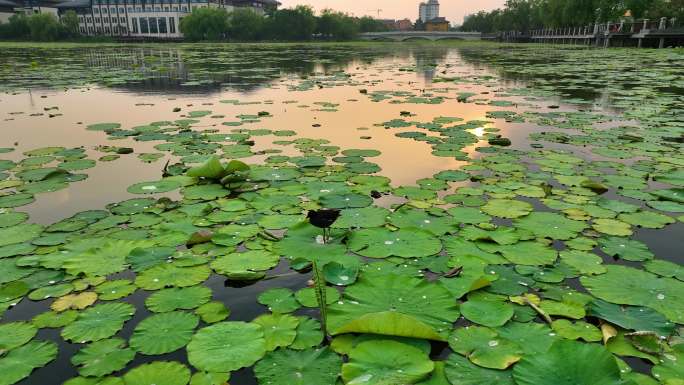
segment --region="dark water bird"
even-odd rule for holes
[[[307,217],[312,225],[319,228],[323,228],[323,242],[327,244],[328,236],[329,238],[328,230],[331,225],[339,218],[340,214],[340,210],[336,209],[320,209],[318,210],[312,210],[307,213]]]
[[[382,195],[379,191],[373,190],[370,192],[370,196],[375,199],[378,199],[382,197]]]

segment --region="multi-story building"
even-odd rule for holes
[[[79,29],[81,34],[90,36],[99,35],[123,37],[156,38],[160,39],[169,38],[182,38],[182,34],[179,28],[180,21],[195,9],[204,7],[223,8],[230,12],[237,7],[247,7],[262,15],[269,6],[277,7],[279,3],[275,0],[66,0],[56,5],[61,14],[71,9],[77,13],[79,20]]]
[[[439,17],[439,9],[440,5],[438,0],[428,0],[427,3],[422,1],[419,5],[419,18],[422,23],[426,23],[431,20]]]
[[[425,2],[421,2],[419,5],[419,20],[423,23],[425,23],[427,20],[427,5]]]

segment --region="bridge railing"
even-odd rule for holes
[[[622,34],[636,34],[648,31],[660,31],[678,27],[678,20],[675,18],[663,18],[657,19],[643,19],[631,21],[625,20],[617,22],[596,23],[593,25],[589,25],[577,27],[547,28],[541,29],[537,29],[530,31],[530,37],[576,36]]]

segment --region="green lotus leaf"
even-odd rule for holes
[[[277,385],[307,385],[311,384],[324,385],[336,385],[343,359],[325,347],[320,349],[302,350],[298,351],[286,349],[281,349],[267,354],[254,368],[255,374],[260,383],[267,383]]]
[[[58,352],[58,348],[54,342],[40,341],[32,341],[24,345],[11,351],[0,358],[0,373],[3,373],[0,377],[0,385],[11,385],[27,377],[32,373],[34,369],[41,368],[56,358]]]
[[[543,383],[551,383],[561,385],[591,384],[620,385],[624,384],[620,376],[620,372],[616,360],[605,347],[595,344],[586,344],[573,341],[557,341],[551,347],[547,353],[535,355],[526,356],[513,368],[513,375],[517,385],[537,385]]]
[[[121,124],[117,123],[98,123],[94,124],[87,125],[87,129],[93,131],[111,131],[117,129],[121,127]]]
[[[131,251],[139,247],[144,247],[151,246],[152,242],[148,240],[136,240],[134,241],[109,239],[99,240],[95,246],[81,251],[70,256],[64,261],[63,266],[68,272],[73,275],[84,274],[90,276],[104,276],[122,271],[125,269],[127,257]]]
[[[161,313],[168,312],[180,309],[187,310],[194,309],[203,304],[208,302],[211,297],[211,290],[202,285],[180,288],[167,288],[154,293],[146,299],[145,304],[147,308],[154,312]]]
[[[362,383],[372,385],[413,384],[425,379],[434,369],[434,363],[430,360],[426,353],[415,347],[392,340],[372,340],[359,343],[352,351],[349,356],[349,362],[342,365],[342,379],[348,384]]]
[[[262,326],[253,323],[237,322],[221,322],[199,330],[193,337],[187,347],[188,360],[195,368],[209,372],[228,372],[252,365],[263,357],[266,352],[266,345]]]
[[[367,228],[383,226],[386,222],[387,218],[390,214],[390,211],[384,208],[370,206],[372,207],[355,208],[343,209],[339,218],[333,223],[332,227],[345,229],[350,228]]]
[[[514,228],[501,226],[494,229],[484,229],[480,227],[472,226],[467,226],[462,229],[459,235],[469,241],[495,242],[500,245],[510,245],[514,244],[520,240],[524,233]]]
[[[576,237],[578,233],[586,227],[586,223],[579,221],[571,220],[559,214],[548,212],[533,212],[527,216],[516,220],[514,225],[518,228],[530,231],[537,237],[548,238],[559,240],[567,240]]]
[[[318,199],[322,207],[333,209],[340,209],[361,208],[369,206],[373,202],[372,198],[366,195],[356,194],[350,193],[352,194],[327,194]]]
[[[351,235],[348,242],[349,249],[365,257],[376,258],[385,258],[391,256],[395,256],[407,258],[418,258],[430,256],[439,253],[442,249],[442,245],[439,239],[427,232],[423,230],[412,228],[401,229],[397,231],[390,231],[386,229],[378,228],[372,228],[355,231]]]
[[[441,236],[448,232],[455,232],[458,228],[457,222],[448,216],[442,217],[438,217],[430,215],[424,211],[420,210],[403,209],[393,212],[388,221],[394,226],[401,228],[416,228],[427,231],[436,236]]]
[[[460,306],[460,310],[463,316],[470,321],[484,326],[495,327],[504,325],[507,321],[513,317],[514,311],[513,305],[505,301],[505,297],[477,292],[469,293],[467,301]]]
[[[341,152],[346,156],[350,156],[371,157],[375,157],[380,155],[381,153],[380,151],[373,149],[348,149]]]
[[[644,263],[644,268],[648,271],[664,277],[673,277],[681,281],[684,281],[684,266],[671,262],[663,260],[652,260]]]
[[[66,161],[59,164],[57,167],[63,170],[70,171],[82,170],[91,168],[96,165],[96,161],[88,159],[80,159],[78,160]]]
[[[199,372],[195,372],[191,378],[190,385],[226,385],[230,377],[230,373],[217,373]]]
[[[684,282],[669,278],[662,278],[648,272],[624,266],[609,265],[605,274],[589,277],[581,277],[580,281],[590,292],[594,296],[606,301],[617,304],[641,306],[648,307],[661,313],[673,322],[684,323]]]
[[[592,227],[597,231],[608,235],[619,236],[630,236],[632,233],[631,227],[629,224],[619,220],[611,219],[607,219],[601,218],[593,221]]]
[[[33,325],[29,323],[17,321],[18,322],[12,322],[0,324],[0,351],[8,351],[23,345],[32,339],[37,334],[37,328]]]
[[[140,272],[145,270],[153,266],[163,263],[176,252],[176,249],[171,247],[147,247],[145,248],[136,248],[130,251],[129,255],[127,256],[126,261],[130,264],[133,271]]]
[[[533,211],[532,205],[526,202],[508,199],[490,199],[481,209],[482,211],[490,215],[505,218],[517,218],[525,216],[529,214]]]
[[[565,317],[573,319],[579,319],[583,318],[586,314],[585,308],[583,304],[577,302],[563,301],[557,301],[544,299],[540,302],[539,307],[545,312],[549,315],[556,315]]]
[[[517,344],[525,355],[543,354],[548,350],[553,343],[559,339],[547,325],[538,323],[532,322],[508,322],[505,326],[495,329],[498,337]]]
[[[619,214],[618,219],[624,222],[637,226],[654,229],[659,229],[664,227],[669,224],[674,223],[674,219],[666,215],[651,211],[637,211],[639,212]]]
[[[654,377],[661,381],[661,383],[668,384],[679,385],[684,377],[684,353],[684,348],[683,350],[680,343],[672,353],[665,354],[658,365],[654,366],[651,371]]]
[[[552,248],[538,242],[532,241],[525,241],[510,245],[502,245],[492,249],[492,250],[497,250],[509,261],[518,265],[528,265],[532,266],[549,265],[553,264],[557,258],[558,252]],[[486,247],[484,251],[488,251]]]
[[[601,331],[593,325],[582,321],[571,322],[571,321],[563,319],[553,321],[552,328],[562,337],[571,340],[583,339],[584,341],[593,342],[601,341],[602,337]]]
[[[274,267],[279,263],[280,257],[270,252],[262,250],[255,250],[242,253],[233,253],[220,256],[210,263],[212,269],[221,274],[229,275],[235,273],[250,271],[263,271],[268,270]]]
[[[565,264],[570,266],[583,274],[589,275],[596,274],[601,274],[606,271],[604,266],[602,265],[603,259],[595,254],[576,250],[565,250],[560,252],[560,260]]]
[[[445,373],[447,377],[452,384],[467,385],[514,385],[511,370],[497,370],[484,368],[473,364],[468,359],[457,354],[451,354],[445,364]]]
[[[654,176],[654,180],[659,182],[666,183],[676,186],[684,186],[684,172],[680,167],[679,169],[675,169],[666,173],[659,174]]]
[[[470,174],[462,171],[456,170],[444,170],[434,175],[434,178],[446,181],[455,182],[465,181],[470,178]]]
[[[301,305],[305,307],[309,307],[313,308],[318,307],[318,301],[316,297],[315,290],[314,288],[305,288],[298,290],[295,294],[295,298]],[[325,286],[326,300],[326,304],[330,305],[336,302],[340,299],[340,294],[338,290],[332,287]]]
[[[139,352],[146,355],[157,355],[169,353],[177,350],[185,346],[190,340],[199,321],[198,317],[189,313],[176,311],[152,315],[139,323],[136,327],[130,339],[130,346]]]
[[[130,348],[126,347],[126,341],[120,338],[111,338],[113,339],[102,340],[94,342],[80,349],[71,359],[72,364],[79,367],[79,374],[83,376],[88,376],[101,377],[122,369],[135,357],[135,351]]]
[[[176,385],[187,385],[190,379],[191,374],[189,369],[184,365],[178,362],[172,361],[156,361],[151,363],[141,365],[132,369],[123,376],[125,385],[149,385],[153,384]]]
[[[99,285],[95,288],[95,292],[98,293],[98,298],[101,300],[113,300],[125,297],[131,294],[137,290],[137,288],[132,282],[128,280],[123,279],[119,280],[108,281],[103,283]]]
[[[225,197],[230,195],[230,191],[219,184],[206,184],[204,185],[197,185],[185,187],[181,190],[181,192],[184,198],[192,200],[203,200],[207,201]]]
[[[42,287],[31,292],[28,297],[32,300],[39,301],[44,299],[60,297],[65,295],[71,292],[74,288],[72,284],[68,283],[60,284]]]
[[[273,214],[275,215],[270,215],[260,218],[258,222],[259,226],[260,226],[268,230],[274,230],[285,229],[293,226],[305,219],[304,215],[299,215]]]
[[[319,321],[308,317],[299,317],[299,323],[296,330],[297,335],[295,339],[289,347],[291,349],[302,350],[318,346],[323,340],[323,333],[321,329],[321,325]]]
[[[135,283],[139,287],[146,290],[157,290],[166,287],[184,287],[193,286],[203,282],[208,278],[211,273],[210,267],[204,265],[189,267],[179,267],[174,264],[161,264],[152,267],[140,273],[137,277]]]
[[[265,314],[258,317],[254,320],[252,322],[262,326],[267,351],[272,351],[280,347],[286,347],[292,344],[292,343],[296,337],[296,329],[299,323],[299,318],[290,315],[274,313],[276,314]]]
[[[225,175],[225,170],[218,157],[212,155],[208,160],[201,165],[191,168],[187,171],[186,175],[192,177],[199,178],[218,179]]]
[[[12,282],[26,277],[33,273],[34,269],[30,268],[17,266],[17,260],[20,258],[5,258],[0,260],[0,284],[4,284]]]
[[[0,286],[0,303],[8,302],[22,297],[30,291],[29,286],[25,282],[19,281],[14,281]]]
[[[589,307],[589,315],[599,318],[628,330],[639,331],[651,331],[663,336],[667,336],[671,335],[675,328],[675,324],[668,321],[666,317],[654,310],[646,307],[628,306],[623,306],[600,300],[594,300]]]
[[[0,210],[0,228],[12,227],[20,224],[25,222],[29,217],[29,215],[25,213],[12,211]]]
[[[434,199],[437,195],[435,191],[424,189],[414,186],[402,186],[396,189],[392,192],[396,196],[406,197],[411,200],[427,200]]]
[[[23,206],[31,203],[35,201],[33,194],[27,193],[18,193],[16,194],[12,194],[8,195],[0,196],[0,208],[11,208]]]
[[[75,310],[66,310],[68,311],[59,312],[49,311],[38,315],[34,317],[32,321],[33,325],[39,328],[61,328],[71,323],[77,319],[79,313]]]
[[[257,297],[258,302],[268,307],[269,310],[274,313],[290,313],[296,311],[300,307],[295,298],[292,290],[285,288],[274,288],[263,292]]]
[[[454,207],[447,210],[450,215],[459,223],[470,224],[476,224],[488,222],[491,220],[491,217],[483,213],[480,209],[468,207]]]
[[[520,360],[523,355],[523,350],[517,343],[501,337],[495,330],[484,327],[473,326],[473,327],[457,328],[450,336],[448,341],[450,346],[454,351],[467,357],[472,363],[486,368],[503,370]]]
[[[649,249],[647,245],[639,241],[626,238],[616,237],[601,238],[598,240],[602,251],[610,256],[619,258],[630,261],[644,261],[652,259],[654,255]]]
[[[391,273],[366,273],[361,274],[356,284],[346,288],[342,300],[328,307],[328,324],[333,335],[354,332],[370,332],[379,334],[439,340],[444,340],[447,332],[459,315],[455,301],[449,292],[440,285],[417,278]]]
[[[294,168],[276,168],[264,166],[253,166],[250,171],[250,179],[254,181],[266,181],[270,182],[277,181],[288,181],[297,178],[300,174],[298,170]]]
[[[128,187],[127,192],[134,194],[149,194],[162,193],[172,191],[177,189],[181,187],[181,184],[179,182],[172,180],[160,180],[158,181],[154,181],[137,183],[132,185]]]
[[[4,246],[29,241],[39,236],[43,230],[43,226],[36,224],[21,224],[5,228],[0,228],[0,246]]]
[[[111,337],[119,331],[123,327],[124,323],[130,319],[135,312],[135,307],[127,303],[117,302],[97,305],[82,311],[74,322],[64,327],[61,334],[64,339],[80,343],[92,341],[96,341]]]
[[[202,305],[197,308],[194,312],[206,323],[214,323],[222,321],[227,318],[230,314],[230,310],[221,302],[216,301],[212,301]]]

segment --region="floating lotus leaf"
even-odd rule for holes
[[[325,264],[323,268],[323,276],[326,282],[339,286],[344,286],[352,284],[356,281],[358,273],[358,267],[355,265],[348,267],[340,263],[332,261]]]
[[[205,185],[197,185],[185,187],[181,190],[182,195],[187,199],[194,200],[212,200],[230,195],[230,191],[219,184],[207,184]]]
[[[286,181],[291,180],[297,178],[300,174],[298,170],[294,168],[275,168],[263,166],[253,166],[250,171],[250,179],[254,181],[266,181],[270,182],[275,181]]]
[[[20,243],[29,241],[39,236],[43,230],[43,226],[36,224],[20,224],[15,226],[4,228],[0,228],[0,246],[4,246],[12,244]]]
[[[148,297],[145,302],[146,307],[152,311],[159,313],[168,312],[180,309],[188,310],[193,309],[209,301],[211,297],[211,290],[203,286],[200,285],[182,288],[170,288],[161,290]]]
[[[508,218],[519,218],[527,215],[533,211],[532,205],[526,202],[516,200],[504,199],[491,199],[481,208],[483,212],[493,216]]]
[[[34,270],[30,268],[26,268],[17,266],[17,258],[7,258],[3,259],[0,259],[0,284],[4,284],[10,282],[21,279],[30,275]]]
[[[249,271],[263,271],[268,270],[276,266],[281,258],[277,255],[264,250],[254,250],[241,253],[233,253],[219,257],[211,263],[211,268],[221,274],[229,275],[231,274]]]
[[[229,379],[231,373],[217,373],[199,372],[195,372],[191,378],[190,385],[225,385]]]
[[[72,364],[79,367],[79,374],[83,376],[89,376],[100,377],[122,369],[135,357],[135,351],[130,348],[126,347],[126,341],[120,338],[113,338],[94,342],[80,349],[71,359]]]
[[[675,351],[664,355],[659,364],[653,367],[651,371],[654,377],[655,377],[663,383],[668,385],[670,384],[679,385],[684,377],[684,353],[684,349],[682,349],[681,344],[675,346]]]
[[[497,246],[498,251],[509,261],[515,264],[522,265],[549,265],[553,264],[557,257],[558,252],[554,249],[534,241],[525,241],[510,245]]]
[[[21,212],[8,211],[0,210],[0,228],[12,227],[20,224],[28,220],[29,216],[28,214]]]
[[[296,351],[287,349],[282,349],[267,354],[254,368],[255,374],[260,383],[268,383],[276,385],[307,385],[311,384],[324,385],[335,385],[338,377],[342,360],[338,355],[326,348]]]
[[[314,319],[306,317],[299,317],[299,323],[296,330],[297,335],[295,339],[289,347],[290,349],[301,350],[317,346],[322,342],[324,336],[321,330],[320,322]]]
[[[135,307],[127,303],[118,302],[112,303],[100,304],[82,311],[74,322],[64,327],[61,333],[62,337],[66,340],[82,343],[101,340],[112,336],[118,332],[123,327],[124,323],[130,319],[135,312]]]
[[[653,253],[649,250],[647,245],[639,241],[626,238],[616,237],[600,238],[599,243],[602,251],[612,257],[618,257],[630,261],[645,261],[653,258],[654,257]]]
[[[187,348],[189,361],[195,368],[209,372],[228,372],[252,365],[263,357],[266,352],[266,345],[262,326],[253,323],[237,322],[222,322],[199,330],[193,337]]]
[[[618,385],[624,384],[620,376],[620,371],[613,355],[600,345],[561,340],[554,343],[546,354],[542,354],[525,356],[513,369],[513,375],[517,385],[537,385],[543,383],[551,383],[561,385],[593,384]]]
[[[360,343],[351,351],[349,362],[342,365],[342,379],[348,384],[364,383],[370,385],[413,384],[427,377],[434,369],[434,364],[424,352],[412,346],[389,340],[375,340]]]
[[[504,325],[507,321],[513,317],[514,311],[513,305],[505,301],[505,297],[476,292],[468,295],[468,300],[460,306],[460,310],[463,316],[470,321],[484,326],[495,327]]]
[[[619,220],[611,219],[595,219],[592,226],[595,230],[608,235],[621,236],[628,236],[632,234],[631,226],[627,223],[623,222]]]
[[[126,258],[131,251],[139,247],[146,247],[151,245],[150,240],[141,240],[131,241],[111,239],[107,239],[102,242],[98,240],[97,246],[74,254],[65,260],[63,266],[69,273],[74,275],[83,274],[90,276],[104,276],[122,271],[126,268]]]
[[[594,300],[589,307],[589,315],[599,318],[628,330],[639,331],[651,331],[657,333],[662,336],[668,336],[675,330],[675,324],[669,321],[660,313],[652,309],[646,307],[628,306],[623,306],[600,300]]]
[[[200,306],[194,312],[206,323],[214,323],[225,320],[230,314],[230,310],[222,303],[217,301],[213,301]]]
[[[579,232],[583,230],[586,226],[585,222],[571,220],[559,214],[548,212],[533,212],[527,216],[516,220],[514,225],[518,228],[530,231],[537,237],[544,237],[559,240],[567,240],[576,237]]]
[[[467,385],[514,385],[512,377],[512,372],[509,370],[504,371],[484,368],[473,364],[468,359],[457,354],[451,354],[445,364],[445,373],[447,377],[452,384]]]
[[[456,352],[465,356],[475,364],[486,368],[503,370],[520,360],[523,354],[522,348],[516,343],[499,336],[496,331],[488,328],[475,326],[456,329],[449,338],[449,346]]]
[[[451,217],[439,217],[433,216],[421,210],[400,210],[395,212],[389,217],[389,222],[394,226],[401,228],[416,228],[427,231],[437,236],[441,236],[448,232],[454,232],[458,227],[456,222]]]
[[[92,124],[87,126],[88,131],[89,130],[96,131],[111,131],[117,129],[121,127],[121,124],[117,123],[95,123],[97,124]]]
[[[78,310],[83,309],[93,304],[97,299],[97,294],[93,292],[81,292],[83,293],[73,294],[67,295],[59,298],[52,303],[51,309],[55,311],[63,311],[69,309],[73,309]]]
[[[601,274],[606,271],[604,266],[602,265],[603,259],[595,254],[576,250],[565,250],[560,252],[561,261],[566,264],[578,270],[580,273],[589,275],[594,274]]]
[[[0,208],[11,208],[23,206],[31,203],[35,201],[33,194],[25,193],[18,193],[15,194],[0,196]]]
[[[675,222],[675,220],[669,216],[651,211],[641,211],[633,213],[626,213],[618,215],[618,219],[624,222],[637,226],[654,229],[659,229],[664,227],[667,225]]]
[[[655,180],[663,183],[667,183],[676,186],[684,186],[684,172],[681,168],[677,169],[665,173],[654,176]]]
[[[554,320],[551,327],[563,338],[571,340],[583,339],[584,341],[591,342],[601,341],[602,337],[601,331],[596,327],[588,323],[581,321],[572,322],[564,319]]]
[[[361,208],[369,206],[373,202],[372,198],[366,195],[356,194],[326,194],[319,199],[321,206],[326,208],[337,209]]]
[[[43,367],[57,356],[58,349],[54,342],[38,341],[32,341],[24,345],[11,351],[0,358],[0,373],[3,373],[0,377],[0,385],[11,385],[27,377],[32,373],[34,369]]]
[[[146,290],[157,290],[166,287],[174,286],[177,287],[184,287],[196,285],[205,281],[211,273],[209,267],[205,265],[189,267],[179,267],[173,264],[161,264],[152,267],[144,271],[138,275],[135,282],[137,286]]]
[[[268,307],[271,312],[276,313],[290,313],[296,311],[300,307],[295,299],[293,291],[286,288],[273,288],[261,293],[258,297],[258,302]]]
[[[189,369],[183,364],[173,361],[155,361],[155,362],[144,364],[132,369],[123,376],[125,385],[149,385],[153,384],[176,385],[185,385],[189,382],[191,373]]]
[[[363,273],[355,284],[346,288],[342,300],[328,307],[328,325],[333,335],[347,333],[360,332],[438,340],[444,340],[447,332],[459,314],[455,301],[449,292],[441,286],[418,278],[390,273]]]
[[[8,351],[23,345],[32,339],[37,334],[37,328],[32,324],[24,322],[10,322],[8,323],[0,324],[0,351]]]
[[[663,260],[653,260],[645,263],[644,266],[646,270],[661,276],[666,277],[673,277],[681,281],[684,281],[684,266],[671,262]]]
[[[199,321],[198,317],[189,313],[176,311],[153,315],[140,322],[136,327],[130,339],[130,346],[134,349],[143,354],[150,355],[157,355],[169,353],[177,350],[185,346],[190,340]]]
[[[448,212],[458,223],[471,224],[475,224],[489,222],[491,219],[491,217],[483,213],[480,209],[467,207],[453,207],[448,210]]]
[[[465,181],[470,178],[470,174],[462,171],[456,170],[443,170],[433,176],[437,179],[453,182]]]
[[[69,310],[62,312],[57,312],[51,311],[40,314],[34,317],[32,321],[33,325],[39,328],[60,328],[65,326],[71,323],[77,319],[79,313],[74,310]]]
[[[573,319],[579,319],[583,318],[586,314],[585,308],[583,304],[577,302],[561,301],[548,300],[544,299],[539,304],[540,309],[541,309],[549,315],[556,315],[565,317]]]
[[[272,351],[280,347],[286,347],[292,344],[296,336],[296,329],[299,323],[299,318],[290,315],[274,313],[276,314],[265,314],[256,318],[253,322],[263,327],[263,332],[267,351]]]
[[[148,247],[144,248],[136,248],[132,250],[127,257],[126,260],[131,266],[132,270],[136,272],[141,272],[153,266],[163,263],[176,252],[176,249],[171,247]]]
[[[295,294],[295,298],[302,306],[309,307],[313,308],[318,307],[318,301],[316,297],[315,290],[314,288],[304,288],[299,290]],[[326,295],[326,304],[330,305],[338,301],[340,297],[339,291],[332,287],[327,287],[327,285],[325,289]]]
[[[609,265],[605,274],[589,277],[582,277],[581,282],[593,295],[603,300],[617,304],[643,306],[653,309],[663,314],[671,321],[684,324],[684,282],[669,278],[662,278],[648,272],[624,266]]]
[[[68,171],[72,171],[88,169],[93,167],[96,165],[96,161],[88,159],[80,159],[78,160],[68,161],[60,163],[57,167],[64,170]]]
[[[372,149],[348,149],[341,152],[346,156],[350,156],[371,157],[375,157],[380,155],[381,153],[380,151]]]
[[[395,256],[407,258],[419,258],[437,254],[441,251],[442,245],[440,241],[432,235],[426,231],[413,228],[401,229],[397,231],[390,231],[385,229],[375,228],[354,231],[349,239],[348,244],[350,250],[367,257],[376,258],[385,258],[391,256]]]
[[[99,300],[113,300],[125,297],[131,294],[137,290],[137,286],[133,285],[131,281],[127,280],[115,280],[113,281],[108,281],[104,283],[97,286],[95,290],[99,295]]]
[[[342,210],[340,216],[331,227],[335,228],[364,228],[379,227],[384,225],[390,213],[387,209],[379,207],[365,207],[361,208],[351,208]]]
[[[133,194],[149,194],[162,193],[172,191],[177,189],[181,187],[181,184],[179,182],[172,180],[160,180],[158,181],[154,181],[137,183],[132,185],[128,187],[127,191]]]
[[[71,292],[74,288],[72,284],[68,283],[63,283],[39,288],[31,292],[28,297],[32,300],[39,301],[44,299],[58,297],[63,296]]]

